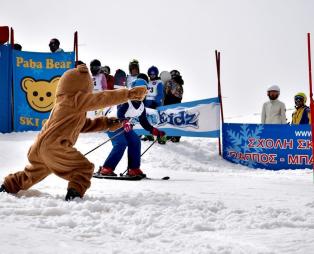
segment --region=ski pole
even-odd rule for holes
[[[140,157],[142,157],[153,145],[157,142],[158,138],[156,138],[153,142],[153,143],[149,145],[147,149],[142,153]],[[122,176],[127,172],[128,168],[127,166],[127,169],[122,173],[120,173],[120,176]]]
[[[123,133],[124,131],[124,129],[122,129],[122,130],[113,136],[102,143],[94,148],[88,152],[83,155],[85,156],[97,149],[108,142],[112,140]]]

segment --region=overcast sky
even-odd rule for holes
[[[185,82],[184,101],[213,97],[217,95],[217,83],[214,50],[221,50],[221,79],[225,117],[256,113],[260,113],[263,102],[267,100],[266,88],[276,83],[282,90],[280,99],[286,103],[287,108],[293,108],[293,95],[301,90],[308,94],[308,78],[306,32],[312,32],[312,47],[314,52],[314,0],[154,0],[115,0],[89,1],[75,0],[65,1],[27,0],[14,1],[0,0],[0,25],[12,26],[15,31],[15,40],[22,45],[24,51],[49,51],[48,43],[51,38],[56,37],[61,41],[61,47],[66,51],[73,50],[73,35],[76,30],[79,34],[79,58],[87,63],[96,57],[105,65],[109,65],[113,72],[119,67],[127,71],[128,62],[135,57],[140,61],[141,72],[146,72],[151,65],[156,65],[160,71],[178,69],[181,73]]]

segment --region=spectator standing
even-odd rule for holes
[[[180,72],[176,70],[172,70],[170,73],[171,75],[171,79],[166,85],[165,90],[165,94],[164,105],[169,105],[179,103],[181,103],[183,95],[183,88],[184,82],[181,75],[180,76]],[[173,142],[179,142],[181,137],[177,136],[168,136],[167,139],[169,139]]]
[[[301,92],[299,93],[298,93],[294,96],[295,106],[296,110],[293,112],[292,117],[292,124],[310,124],[311,122],[310,108],[307,106],[305,104],[307,100],[305,93]]]
[[[107,90],[107,83],[105,74],[101,73],[101,62],[97,59],[95,59],[90,62],[90,72],[91,70],[94,86],[94,92],[100,91]]]
[[[62,48],[60,48],[60,41],[58,39],[54,38],[50,40],[49,47],[51,52],[54,53],[60,52],[64,52]]]
[[[107,86],[107,90],[113,90],[114,88],[114,77],[111,75],[110,74],[111,71],[109,66],[103,66],[105,67],[101,67],[101,71],[100,72],[104,74],[106,78]]]
[[[126,83],[128,88],[130,88],[133,81],[137,79],[138,74],[140,73],[140,69],[138,60],[134,59],[130,61],[129,66],[129,74],[127,76]]]
[[[16,43],[13,45],[13,49],[15,50],[22,51],[22,46],[20,44]]]
[[[273,85],[267,89],[267,94],[269,98],[269,101],[264,103],[263,105],[261,117],[261,123],[264,124],[285,124],[287,123],[286,114],[286,108],[284,103],[278,100],[278,98],[280,94],[280,90],[279,86],[275,85]]]

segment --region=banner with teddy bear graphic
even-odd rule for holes
[[[43,53],[31,52],[26,52],[13,50],[13,78],[14,116],[14,131],[25,131],[32,130],[36,131],[41,129],[43,124],[48,118],[50,112],[54,105],[55,93],[58,81],[62,75],[66,70],[74,67],[75,62],[74,57],[75,57],[74,52]]]

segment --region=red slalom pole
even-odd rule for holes
[[[10,39],[11,47],[13,50],[14,46],[14,30],[11,26],[10,33]]]
[[[307,33],[308,59],[309,75],[309,79],[310,97],[310,103],[311,121],[312,145],[312,155],[314,158],[314,103],[313,99],[312,80],[312,76],[311,57],[311,48],[310,43],[311,45],[310,38],[310,33]],[[313,183],[314,181],[314,164],[312,165],[313,169]]]

